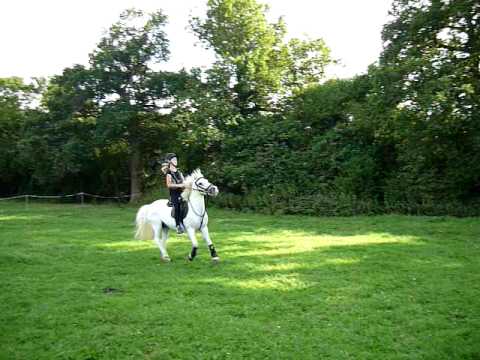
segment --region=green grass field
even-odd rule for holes
[[[171,234],[168,247],[173,263],[160,263],[158,250],[152,242],[132,241],[133,224],[136,208],[101,205],[95,206],[31,204],[27,210],[23,204],[1,203],[0,211],[0,359],[468,359],[480,359],[480,222],[478,218],[467,219],[394,216],[339,218],[324,218],[243,214],[213,209],[210,213],[210,231],[222,261],[217,265],[211,264],[203,239],[196,262],[187,263],[184,259],[190,248],[188,237]]]

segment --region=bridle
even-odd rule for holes
[[[199,190],[202,194],[207,195],[208,195],[210,190],[213,186],[211,183],[208,187],[207,186],[206,188],[197,183],[200,180],[205,179],[205,177],[198,177],[200,178],[196,179],[194,183],[198,191]]]
[[[200,192],[204,195],[208,195],[210,190],[213,186],[211,183],[208,187],[204,187],[199,184],[198,185],[198,180],[205,179],[204,177],[200,177],[195,180],[194,185],[196,186],[196,190]],[[205,200],[205,205],[203,214],[198,214],[195,210],[189,199],[188,200],[189,208],[192,209],[193,213],[197,216],[201,217],[201,221],[199,229],[201,229],[203,225],[204,218],[206,214],[208,201],[208,196],[206,202]]]

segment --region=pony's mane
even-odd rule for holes
[[[181,194],[181,195],[184,200],[188,200],[190,196],[192,189],[191,191],[191,186],[196,179],[203,177],[201,170],[197,168],[191,174],[186,177],[184,182],[188,185],[185,189]]]

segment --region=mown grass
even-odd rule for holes
[[[152,242],[132,241],[132,225],[136,209],[129,207],[31,204],[28,209],[20,204],[2,203],[0,210],[0,359],[480,359],[480,225],[477,218],[456,219],[452,218],[392,216],[337,218],[270,216],[210,210],[210,231],[222,259],[220,265],[211,264],[204,243],[194,264],[183,259],[191,247],[187,237],[172,235],[169,241],[170,264],[160,263],[157,249]]]

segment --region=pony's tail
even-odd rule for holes
[[[153,238],[153,230],[150,224],[148,224],[146,220],[147,210],[148,205],[145,205],[141,207],[137,213],[136,218],[136,224],[135,239],[140,240],[148,240]]]

